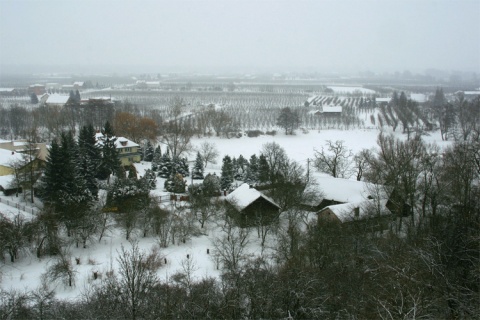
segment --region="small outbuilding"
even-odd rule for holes
[[[233,208],[232,212],[232,216],[237,222],[239,226],[246,227],[260,224],[263,225],[271,223],[279,217],[280,206],[274,202],[271,198],[265,195],[261,192],[250,186],[246,182],[225,197],[226,202]]]

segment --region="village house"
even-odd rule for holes
[[[116,137],[115,146],[118,151],[118,155],[122,166],[128,166],[141,161],[141,154],[139,150],[140,146],[136,143],[124,137]],[[103,143],[103,133],[96,133],[97,144],[102,145]]]
[[[225,200],[233,209],[234,214],[232,216],[239,226],[246,227],[261,224],[263,225],[268,224],[278,218],[280,206],[261,192],[251,187],[246,182],[226,196]]]
[[[44,94],[46,91],[45,86],[40,84],[33,84],[35,85],[30,85],[28,89],[28,93],[31,94],[33,93],[37,95],[38,96]]]
[[[0,95],[3,96],[14,96],[18,95],[18,90],[14,88],[0,88]]]
[[[313,211],[318,211],[326,207],[332,205],[359,202],[370,199],[382,197],[387,198],[385,188],[368,182],[352,180],[340,178],[336,178],[329,176],[317,176],[315,179],[315,183],[306,190],[306,192],[317,194],[315,197],[308,197],[308,200],[303,204],[306,210]]]
[[[372,199],[361,201],[327,206],[317,212],[317,219],[318,224],[327,223],[325,222],[342,224],[365,222],[369,221],[369,227],[370,231],[381,231],[387,229],[392,218],[392,214],[386,206],[386,201],[385,199],[377,201],[377,200]]]
[[[38,159],[45,161],[48,154],[48,150],[45,143],[35,143],[35,150],[29,150],[30,146],[27,140],[17,140],[15,141],[0,141],[0,149],[2,149],[16,152],[17,153],[25,153],[31,151],[35,154]]]
[[[63,107],[69,102],[70,96],[68,95],[53,94],[49,95],[45,102],[46,107],[47,106],[54,107]]]
[[[0,149],[0,190],[6,194],[14,192],[18,192],[18,186],[14,186],[15,177],[24,172],[28,172],[29,168],[33,165],[37,169],[43,166],[43,161],[37,158],[27,163],[22,154],[14,151],[4,149]],[[34,179],[38,178],[38,174]],[[39,170],[34,170],[37,172]]]

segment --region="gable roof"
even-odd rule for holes
[[[228,195],[224,198],[231,204],[239,211],[243,210],[255,201],[260,198],[264,199],[280,210],[280,206],[273,201],[273,200],[254,188],[250,188],[250,187],[247,183],[243,183],[243,184]]]
[[[367,217],[369,213],[374,212],[380,209],[380,215],[387,215],[391,213],[386,206],[387,200],[385,199],[380,200],[378,204],[374,199],[368,200],[327,206],[319,211],[318,214],[329,210],[335,214],[335,215],[342,223],[350,220],[359,219]],[[357,213],[354,211],[357,210]]]
[[[46,103],[49,104],[66,104],[71,96],[68,95],[52,94],[47,98]]]
[[[125,148],[130,147],[138,147],[140,146],[136,143],[124,137],[113,137],[116,138],[115,145],[117,149]],[[97,141],[97,144],[102,145],[103,145],[103,139],[104,135],[100,132],[97,132],[95,136]],[[121,143],[124,142],[123,144]]]
[[[360,202],[376,196],[380,194],[382,198],[387,198],[383,187],[368,182],[352,180],[340,178],[336,178],[329,176],[315,176],[315,182],[317,183],[311,185],[306,191],[319,191],[321,195],[304,204],[307,204],[313,206],[317,206],[324,200],[332,200],[336,202],[345,203]]]
[[[3,166],[8,167],[12,167],[13,163],[17,161],[21,161],[23,159],[21,154],[16,152],[4,149],[0,149],[0,165]]]

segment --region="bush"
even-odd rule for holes
[[[271,131],[267,131],[266,134],[268,135],[275,136],[277,132],[275,131],[277,130],[273,130]]]
[[[259,130],[249,130],[251,131],[246,131],[248,137],[257,137],[261,135],[265,135],[263,134],[265,133]]]

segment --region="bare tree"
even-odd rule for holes
[[[204,164],[204,168],[206,168],[208,163],[216,164],[217,162],[216,160],[219,155],[219,152],[214,143],[211,143],[207,141],[206,141],[201,144],[197,150],[200,154],[202,160],[203,160]]]
[[[330,140],[326,141],[327,150],[322,146],[320,151],[315,150],[315,157],[314,166],[320,171],[330,174],[334,177],[349,178],[351,174],[351,166],[353,153],[344,143],[344,141],[340,140],[333,142]]]
[[[192,147],[190,141],[195,132],[188,116],[184,114],[185,104],[183,100],[179,98],[175,98],[171,103],[169,110],[171,116],[164,126],[164,132],[162,136],[162,142],[166,144],[171,152],[172,156],[179,156],[184,153],[188,153]]]
[[[122,246],[117,258],[118,266],[118,277],[113,277],[108,279],[105,289],[118,301],[118,305],[130,319],[144,318],[148,303],[147,295],[153,288],[157,284],[158,280],[156,273],[157,269],[161,266],[161,259],[159,251],[154,251],[150,254],[145,253],[144,251],[140,250],[136,242],[132,242],[132,248],[128,251]]]

